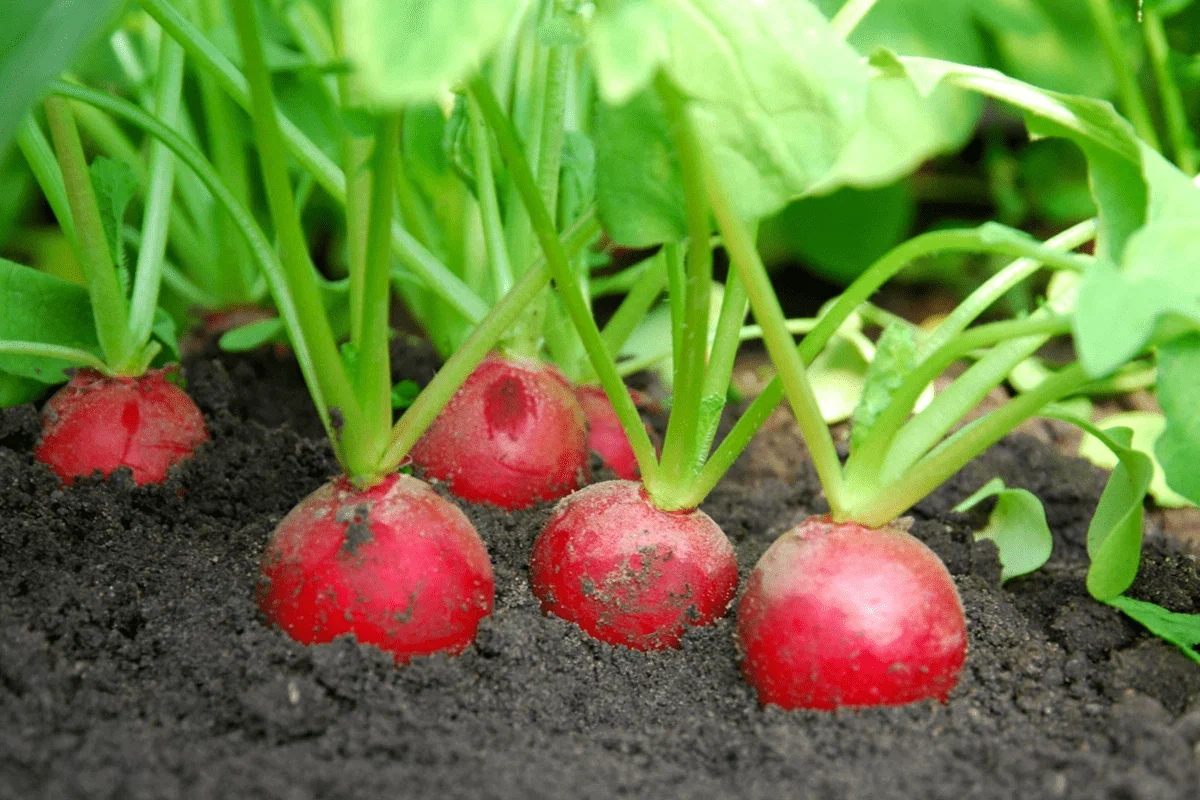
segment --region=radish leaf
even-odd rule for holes
[[[415,401],[421,390],[420,386],[415,381],[406,379],[393,386],[391,394],[391,402],[394,410],[404,410],[411,406]]]
[[[893,396],[916,365],[917,357],[917,343],[913,330],[909,326],[893,324],[885,329],[878,342],[875,356],[867,370],[862,395],[852,417],[851,452],[861,446],[879,417],[891,402]]]
[[[365,93],[374,104],[396,107],[437,98],[472,75],[499,43],[528,5],[527,0],[457,0],[453,2],[422,0],[345,0],[347,54],[355,64]]]
[[[1168,486],[1194,503],[1200,504],[1200,390],[1196,379],[1200,372],[1200,334],[1192,333],[1174,340],[1159,348],[1157,397],[1166,417],[1165,429],[1155,445],[1155,452],[1162,465]]]
[[[1133,411],[1115,414],[1102,420],[1099,425],[1106,429],[1118,426],[1128,428],[1132,431],[1131,447],[1154,459],[1156,444],[1168,423],[1162,414],[1142,411]],[[1153,478],[1148,491],[1160,507],[1180,507],[1190,505],[1190,501],[1170,488],[1162,465],[1155,459]],[[1079,447],[1079,455],[1106,470],[1114,469],[1119,462],[1117,456],[1097,438],[1086,433]]]
[[[138,189],[138,180],[132,168],[128,164],[99,156],[91,165],[90,171],[106,239],[113,262],[116,267],[122,291],[128,295],[132,284],[129,268],[125,256],[124,244],[120,231],[127,210]]]
[[[1098,600],[1107,601],[1123,593],[1133,582],[1139,567],[1143,527],[1144,499],[1153,477],[1153,463],[1149,457],[1131,447],[1132,435],[1131,429],[1118,427],[1101,433],[1101,439],[1120,459],[1102,494],[1088,530],[1087,549],[1091,561],[1086,580],[1089,593]]]
[[[32,342],[76,348],[100,355],[89,297],[86,288],[15,263],[0,258],[0,339]],[[62,370],[78,365],[55,359],[22,355],[0,354],[0,371],[49,384],[61,383],[67,379]]]
[[[1042,567],[1051,555],[1053,542],[1043,506],[1039,499],[1026,489],[1007,488],[1000,477],[993,479],[954,508],[961,514],[989,497],[996,497],[996,503],[990,515],[987,526],[975,535],[976,540],[990,540],[997,546],[1002,567],[1001,579],[1002,583],[1015,577],[1033,572]]]
[[[20,0],[4,4],[4,24],[0,31],[0,85],[5,89],[0,95],[0,157],[6,152],[14,134],[29,108],[41,98],[46,84],[68,68],[82,50],[99,36],[124,4],[123,0]]]
[[[1175,645],[1190,659],[1200,665],[1200,655],[1194,647],[1200,644],[1200,615],[1172,612],[1156,604],[1131,598],[1121,595],[1106,601],[1109,605],[1114,606],[1145,627],[1156,636]]]
[[[266,344],[284,340],[285,334],[282,321],[277,318],[268,319],[255,321],[228,331],[221,336],[219,343],[220,348],[227,352],[245,352],[253,350]]]

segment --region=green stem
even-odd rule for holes
[[[129,312],[129,326],[135,346],[143,347],[150,341],[162,278],[162,267],[166,252],[176,168],[174,154],[160,142],[154,142],[150,149],[149,183],[146,193],[141,233],[142,241],[138,254]],[[175,127],[179,113],[183,84],[184,52],[178,44],[168,38],[160,48],[155,105],[155,114],[166,126]]]
[[[499,106],[486,80],[478,78],[471,83],[471,90],[496,138],[510,175],[532,220],[534,229],[565,306],[582,340],[589,358],[629,440],[649,492],[654,497],[654,482],[658,468],[653,447],[636,408],[608,351],[571,270],[569,258],[557,235],[554,224],[542,199],[511,124]]]
[[[87,351],[81,349],[35,342],[31,342],[11,340],[0,340],[0,354],[56,359],[64,361],[74,365],[88,367],[110,376],[115,374],[106,362]]]
[[[134,368],[133,342],[127,326],[128,310],[108,245],[87,163],[69,102],[53,96],[44,104],[62,174],[72,218],[75,224],[79,253],[79,263],[88,285],[98,338],[105,360],[116,373],[123,373]]]
[[[1003,321],[981,326],[963,333],[937,350],[907,374],[859,447],[855,448],[846,465],[847,484],[854,490],[875,489],[883,482],[883,467],[893,442],[927,386],[951,364],[970,355],[975,350],[1001,342],[1029,336],[1049,337],[1070,332],[1070,318],[1046,317]]]
[[[183,45],[188,56],[197,67],[208,72],[239,105],[249,111],[251,104],[250,92],[245,76],[193,25],[175,9],[169,0],[138,0],[146,12],[162,26],[165,32]],[[399,224],[392,225],[392,251],[437,295],[469,321],[478,322],[487,314],[487,305],[443,264]],[[291,121],[280,115],[278,122],[287,150],[335,201],[344,205],[347,201],[346,180],[344,173]]]
[[[671,348],[673,363],[678,363],[684,359],[684,324],[686,315],[687,279],[683,251],[679,244],[673,242],[665,244],[662,249],[666,263],[668,283],[668,297],[671,327]]]
[[[506,242],[496,189],[494,170],[492,162],[491,142],[486,123],[475,99],[468,96],[468,110],[475,156],[477,190],[479,195],[483,230],[494,295],[497,299],[505,295],[513,285],[514,277]]]
[[[1176,163],[1183,172],[1190,176],[1196,175],[1198,168],[1197,159],[1193,147],[1186,109],[1183,98],[1170,66],[1170,53],[1162,18],[1156,9],[1148,8],[1143,11],[1143,33],[1155,76],[1169,136]]]
[[[340,443],[318,375],[318,364],[305,338],[299,310],[288,288],[286,272],[272,245],[245,206],[233,196],[213,167],[198,150],[176,132],[133,104],[109,94],[62,81],[52,81],[48,88],[52,94],[91,105],[127,122],[170,147],[178,159],[190,169],[226,211],[247,243],[252,257],[269,284],[277,309],[288,333],[296,360],[304,377],[323,425],[336,451],[340,452]]]
[[[666,79],[659,77],[657,90],[665,109],[671,136],[679,162],[686,203],[688,238],[686,266],[686,283],[680,288],[677,280],[670,290],[684,289],[682,337],[680,358],[674,361],[673,400],[663,447],[661,466],[664,481],[671,481],[677,491],[686,487],[700,469],[702,458],[697,452],[700,433],[700,413],[707,357],[707,340],[711,301],[713,254],[710,239],[710,214],[701,146],[688,118],[683,97]]]
[[[844,39],[848,38],[867,14],[874,6],[877,0],[847,0],[830,21],[831,26],[836,33]]]
[[[286,286],[300,313],[301,335],[312,352],[323,395],[332,407],[337,407],[350,438],[362,434],[361,412],[342,362],[323,304],[314,267],[311,263],[304,234],[295,205],[269,71],[266,63],[259,31],[256,6],[252,3],[234,3],[232,9],[252,98],[251,114],[266,193],[286,275]],[[352,477],[372,475],[374,464],[360,461],[364,449],[361,442],[347,438],[341,453],[346,460],[343,465]]]
[[[843,515],[834,517],[840,521],[852,520],[869,527],[883,527],[928,495],[964,465],[981,454],[1024,421],[1036,414],[1047,405],[1072,393],[1088,379],[1081,365],[1076,364],[1042,383],[1034,390],[1020,396],[965,427],[922,460],[903,477],[881,488],[860,505],[847,509]]]
[[[764,342],[781,379],[831,509],[836,514],[843,509],[844,479],[832,437],[823,417],[805,369],[805,362],[799,353],[786,326],[786,319],[748,228],[737,215],[716,175],[709,170],[709,194],[715,216],[732,264],[743,282],[756,319],[764,331]]]
[[[65,187],[59,166],[49,142],[31,114],[26,116],[17,133],[17,143],[53,213],[63,233],[75,252],[78,248],[74,224]]]
[[[708,366],[704,378],[699,429],[699,439],[696,456],[698,462],[697,470],[702,469],[716,435],[722,413],[725,407],[739,346],[746,339],[743,325],[747,312],[747,296],[744,285],[736,272],[731,272],[726,279],[725,289]],[[793,321],[787,320],[788,334],[794,334]]]
[[[385,449],[392,419],[389,346],[390,342],[390,224],[393,214],[393,153],[399,148],[400,130],[400,114],[390,114],[380,122],[371,163],[369,222],[359,301],[362,314],[356,389],[359,405],[363,410],[364,438],[368,448],[363,461],[377,464]],[[352,279],[350,292],[355,291]]]
[[[1131,70],[1110,4],[1110,0],[1087,0],[1094,23],[1115,75],[1123,109],[1142,140],[1156,150],[1162,149],[1144,96],[1138,82],[1137,76]]]
[[[1023,256],[997,272],[975,290],[946,317],[922,344],[918,354],[918,358],[923,358],[929,353],[939,349],[957,336],[994,303],[1019,283],[1042,267],[1043,263],[1040,259]],[[1045,242],[1045,247],[1065,251],[1073,250],[1095,237],[1098,226],[1097,220],[1091,219],[1078,224],[1058,234]]]

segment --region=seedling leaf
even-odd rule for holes
[[[1132,431],[1131,447],[1153,459],[1154,475],[1148,491],[1159,506],[1172,508],[1190,505],[1190,500],[1170,489],[1162,465],[1154,459],[1155,445],[1167,426],[1167,421],[1162,414],[1139,411],[1117,413],[1102,420],[1100,424],[1106,429],[1118,426],[1128,428]],[[1086,433],[1079,447],[1080,456],[1107,470],[1114,469],[1120,461],[1110,449],[1094,436]]]
[[[84,287],[7,260],[0,259],[0,339],[27,341],[76,348],[100,355],[89,297]],[[0,370],[14,376],[51,384],[66,381],[64,369],[78,365],[60,360],[20,355],[0,355]]]
[[[1102,432],[1101,439],[1120,459],[1102,494],[1088,530],[1087,549],[1091,561],[1086,580],[1089,593],[1099,601],[1108,601],[1127,590],[1136,576],[1140,560],[1145,497],[1153,477],[1153,463],[1149,457],[1131,447],[1133,433],[1130,429],[1118,427]]]
[[[162,308],[158,306],[155,310],[152,328],[153,337],[164,347],[159,358],[170,362],[178,362],[181,356],[178,341],[176,320]]]
[[[1156,636],[1177,646],[1186,657],[1200,665],[1200,655],[1194,647],[1200,643],[1200,615],[1172,612],[1156,604],[1131,598],[1121,595],[1106,601],[1111,605],[1117,608],[1145,627]]]
[[[1053,542],[1043,506],[1039,499],[1026,489],[1007,488],[1001,478],[997,476],[953,509],[961,514],[987,498],[997,497],[986,527],[975,535],[976,540],[991,540],[997,546],[1002,567],[1001,579],[1002,583],[1019,576],[1031,573],[1042,567],[1051,555]]]
[[[867,372],[861,398],[853,414],[851,444],[852,451],[861,446],[878,418],[891,402],[893,396],[916,364],[917,344],[913,329],[904,325],[890,325],[883,333],[877,345],[876,353]]]
[[[282,340],[284,336],[283,322],[277,318],[273,318],[252,322],[228,331],[223,334],[219,342],[220,348],[227,352],[247,352],[258,348],[264,345]]]
[[[1196,380],[1200,372],[1200,334],[1192,333],[1174,340],[1159,348],[1157,396],[1165,415],[1165,427],[1155,446],[1155,452],[1170,488],[1192,502],[1200,505],[1200,383]]]
[[[415,401],[421,390],[419,385],[414,380],[404,380],[394,385],[391,394],[391,399],[393,410],[403,410],[412,405]]]
[[[122,291],[128,295],[132,284],[120,230],[129,205],[135,196],[139,186],[136,174],[130,166],[122,162],[99,156],[91,165],[90,172],[100,212],[101,219],[110,253],[117,269]]]

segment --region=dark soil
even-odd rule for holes
[[[1065,458],[1027,437],[1009,438],[915,510],[915,532],[946,561],[963,596],[972,644],[963,678],[949,703],[826,715],[760,709],[739,676],[730,620],[688,635],[680,651],[647,655],[596,643],[562,621],[542,617],[526,583],[527,555],[547,509],[512,515],[477,507],[466,508],[494,556],[497,582],[496,613],[482,625],[476,646],[457,659],[433,658],[396,670],[388,656],[349,641],[305,649],[265,625],[252,602],[258,556],[275,522],[336,469],[327,446],[311,438],[314,420],[286,363],[258,357],[192,363],[188,385],[209,418],[214,440],[163,487],[136,488],[122,475],[64,490],[30,455],[38,420],[30,407],[0,413],[0,798],[51,798],[636,797],[891,798],[1196,798],[1200,792],[1200,668],[1114,611],[1089,600],[1083,586],[1085,529],[1105,476],[1085,463]],[[705,506],[735,543],[744,574],[778,533],[823,506],[807,467],[786,481],[757,466],[762,449],[800,447],[778,434],[757,443]],[[960,517],[949,508],[995,473],[1044,499],[1057,550],[1045,570],[1000,589],[993,547],[972,542],[984,512]],[[1183,611],[1200,611],[1200,580],[1195,561],[1152,537],[1134,595]]]

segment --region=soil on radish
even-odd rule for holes
[[[48,469],[32,460],[38,417],[28,406],[0,414],[0,798],[649,797],[1193,798],[1200,781],[1200,669],[1120,615],[1087,599],[1083,583],[1085,526],[1103,483],[1103,473],[1021,436],[1009,438],[915,510],[914,532],[945,560],[961,594],[969,622],[970,649],[963,677],[948,703],[832,714],[762,710],[738,672],[732,617],[686,635],[680,650],[647,654],[600,644],[567,622],[542,615],[526,579],[530,548],[549,511],[547,506],[515,514],[465,505],[495,561],[496,612],[482,623],[477,644],[455,660],[436,656],[396,670],[389,655],[345,640],[307,649],[265,624],[254,603],[255,579],[263,545],[281,516],[329,477],[335,466],[327,446],[296,434],[313,426],[306,412],[273,429],[246,419],[248,397],[294,409],[271,361],[193,362],[188,387],[207,415],[213,439],[161,487],[136,488],[125,474],[63,490]],[[758,465],[779,462],[766,449],[798,447],[792,438],[759,441],[703,507],[733,540],[744,577],[776,535],[823,507],[808,468],[786,481]],[[1044,571],[999,588],[996,553],[971,539],[984,514],[954,515],[952,505],[995,473],[1042,496],[1056,537],[1056,554]],[[1184,611],[1200,611],[1200,574],[1194,561],[1149,530],[1146,563],[1132,594]]]

